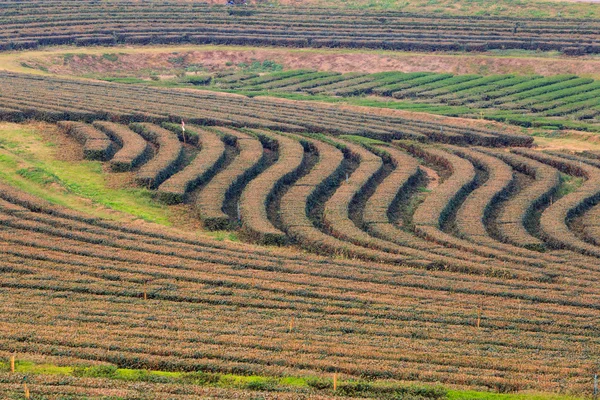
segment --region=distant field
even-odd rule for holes
[[[600,83],[590,78],[580,78],[575,75],[558,75],[547,77],[536,75],[523,76],[515,75],[460,75],[419,72],[410,73],[394,72],[384,72],[375,74],[320,72],[293,70],[259,76],[250,72],[235,73],[221,77],[215,76],[211,84],[217,89],[232,90],[240,93],[273,92],[277,93],[344,97],[373,96],[370,105],[391,106],[384,104],[386,98],[392,99],[391,107],[426,111],[447,115],[492,119],[529,127],[548,127],[600,131]],[[365,99],[364,104],[368,106],[369,100]]]
[[[326,48],[367,48],[412,51],[486,51],[492,49],[559,50],[572,55],[600,53],[600,23],[592,14],[580,19],[569,19],[559,15],[544,19],[539,16],[500,17],[487,15],[451,16],[429,10],[406,13],[395,10],[368,10],[273,7],[230,7],[184,2],[165,3],[129,2],[55,2],[31,1],[25,4],[18,2],[9,2],[4,5],[0,23],[0,50],[27,49],[50,45],[73,44],[81,46],[123,44],[169,44],[180,43],[203,44],[253,45]],[[520,2],[512,5],[518,10]]]
[[[297,7],[317,6],[331,8],[344,8],[366,10],[395,10],[407,12],[424,12],[451,15],[480,15],[526,17],[558,17],[581,18],[597,18],[600,11],[595,4],[598,0],[552,0],[546,1],[532,0],[501,0],[497,1],[487,0],[470,1],[466,0],[416,0],[412,1],[400,0],[342,0],[338,1],[324,0],[271,0],[262,3],[285,5]],[[209,2],[215,4],[221,4],[222,0],[210,0]]]

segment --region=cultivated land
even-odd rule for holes
[[[337,9],[316,0],[312,3],[235,7],[188,2],[1,2],[0,103],[0,308],[0,394],[8,398],[60,399],[340,399],[590,399],[600,356],[598,266],[600,255],[600,160],[596,9],[588,4],[497,2],[345,2]],[[434,40],[426,27],[434,25],[441,35]]]

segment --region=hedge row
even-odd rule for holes
[[[231,88],[258,91],[262,90],[297,91],[313,94],[321,94],[341,96],[355,96],[367,94],[374,94],[382,96],[392,96],[399,99],[409,98],[415,101],[426,103],[449,115],[479,116],[486,109],[495,109],[511,111],[511,115],[500,120],[527,126],[536,125],[531,120],[536,113],[545,116],[559,116],[568,115],[571,119],[583,120],[593,125],[598,114],[598,83],[588,78],[578,78],[573,75],[562,75],[549,77],[529,76],[496,75],[485,77],[474,75],[459,75],[420,73],[385,72],[373,74],[349,74],[305,81],[303,83],[281,86],[284,82],[277,84],[280,80],[270,78],[268,74],[260,78],[268,80],[268,86],[257,85],[245,86],[242,81]],[[503,111],[489,113],[485,111],[485,118],[498,120]],[[436,104],[444,104],[460,107],[444,109]],[[296,75],[289,80],[303,80],[302,75]],[[460,141],[444,140],[448,143],[460,143]],[[482,142],[474,144],[489,145]]]
[[[415,87],[412,87],[392,93],[392,97],[399,99],[418,96],[421,92],[426,91],[433,90],[441,87],[450,86],[457,84],[474,80],[481,77],[477,75],[458,75],[446,79],[438,80],[432,83],[421,84]]]
[[[233,82],[231,86],[234,87],[238,87],[242,85],[247,86],[255,86],[260,85],[274,81],[285,79],[292,77],[309,73],[314,72],[313,70],[291,70],[287,71],[281,71],[263,75],[256,78]]]
[[[179,167],[183,157],[183,148],[176,135],[169,131],[156,125],[145,123],[135,123],[130,125],[131,129],[148,141],[156,145],[158,149],[154,157],[140,168],[137,172],[136,177],[136,181],[139,185],[154,189],[176,172]]]
[[[354,85],[350,85],[330,92],[328,92],[339,96],[352,96],[372,93],[375,89],[380,87],[401,82],[410,81],[413,79],[420,78],[429,75],[428,73],[400,73],[382,78],[377,77],[376,80],[364,83]]]
[[[84,123],[69,121],[59,121],[57,124],[62,131],[76,140],[83,145],[83,151],[85,159],[105,161],[111,158],[114,152],[114,147],[113,143],[106,134],[96,129],[92,126]]]
[[[600,199],[600,169],[581,163],[577,163],[561,157],[528,150],[515,150],[514,152],[552,166],[557,169],[567,174],[584,178],[585,182],[572,192],[560,198],[543,211],[540,220],[540,231],[546,241],[559,248],[565,248],[595,256],[600,256],[600,250],[596,247],[585,242],[579,238],[569,229],[568,222],[573,218],[597,203]]]
[[[434,82],[448,79],[452,77],[452,74],[429,74],[424,76],[409,80],[408,82],[403,82],[396,84],[390,84],[375,88],[371,91],[375,94],[385,96],[392,96],[396,92],[407,89],[417,86]]]
[[[211,179],[201,190],[196,201],[196,208],[206,228],[210,230],[223,230],[234,226],[238,223],[223,211],[228,193],[237,186],[244,185],[253,177],[264,162],[263,147],[260,141],[251,135],[236,130],[225,128],[219,128],[220,133],[228,136],[233,142],[238,152],[233,161]]]
[[[119,172],[128,171],[146,162],[150,157],[152,153],[147,141],[143,139],[140,135],[123,125],[105,121],[94,121],[93,126],[102,131],[121,147],[114,155],[110,161],[111,169],[115,172]]]
[[[187,194],[200,185],[208,181],[222,166],[225,161],[225,145],[218,135],[208,130],[193,126],[186,127],[186,135],[193,134],[198,139],[201,150],[191,162],[180,171],[169,178],[160,185],[157,190],[158,199],[168,204],[174,204],[183,202]],[[166,125],[165,128],[169,128],[181,132],[179,125]]]
[[[491,237],[486,227],[492,210],[497,207],[499,202],[506,199],[514,180],[512,168],[499,159],[470,149],[452,148],[455,153],[465,158],[486,172],[486,180],[478,185],[463,202],[457,212],[455,220],[457,229],[462,236],[476,243],[483,243],[494,246],[498,243]]]
[[[333,83],[341,82],[353,77],[365,75],[360,73],[346,73],[348,74],[327,76],[322,78],[313,79],[295,84],[286,86],[278,89],[287,92],[302,91],[306,91],[313,88],[325,85],[335,84]]]
[[[495,221],[499,235],[505,241],[517,246],[538,250],[542,250],[546,247],[541,240],[530,233],[527,228],[531,225],[531,220],[535,211],[539,206],[548,203],[560,185],[560,174],[556,169],[528,158],[505,152],[494,152],[486,151],[510,165],[516,170],[535,179],[531,184],[519,189],[515,196],[507,200]]]
[[[120,0],[106,4],[86,2],[72,3],[66,8],[61,2],[49,3],[37,0],[25,7],[20,2],[9,2],[4,5],[0,23],[0,49],[31,48],[42,45],[74,44],[79,45],[110,45],[124,43],[188,43],[271,44],[308,47],[361,47],[406,50],[453,50],[484,51],[493,48],[559,50],[572,54],[600,52],[598,33],[600,26],[597,21],[590,19],[573,20],[565,18],[542,19],[538,18],[508,18],[483,16],[469,17],[393,12],[383,12],[310,8],[303,10],[292,8],[247,7],[243,9],[227,7],[223,5],[187,4],[170,2],[161,4],[139,4],[132,0]]]
[[[439,229],[446,221],[447,215],[451,213],[456,206],[456,200],[463,195],[465,191],[470,191],[474,182],[475,176],[475,171],[473,165],[468,161],[439,149],[428,148],[426,151],[428,158],[435,159],[437,163],[444,164],[451,173],[450,177],[441,184],[432,195],[428,196],[419,206],[415,211],[413,218],[413,222],[417,231],[424,226],[431,226]]]
[[[349,142],[336,139],[334,143],[342,148],[347,158],[354,158],[358,164],[357,168],[349,174],[341,183],[334,193],[325,203],[322,221],[323,226],[326,231],[336,238],[362,245],[367,245],[372,239],[369,235],[359,229],[350,218],[350,210],[351,204],[357,200],[373,181],[376,176],[381,173],[383,166],[383,162],[381,158],[359,145]]]
[[[304,149],[298,140],[289,137],[262,132],[256,132],[260,135],[266,135],[277,143],[278,158],[276,162],[263,171],[244,188],[240,198],[240,207],[241,229],[242,233],[253,242],[269,245],[283,245],[288,241],[285,234],[273,225],[268,216],[267,207],[275,192],[282,188],[284,184],[289,184],[300,172],[304,155]]]
[[[260,85],[248,86],[242,86],[241,89],[246,90],[285,90],[285,87],[295,85],[309,81],[323,78],[327,78],[337,76],[341,74],[332,72],[310,72],[308,73],[268,82]]]

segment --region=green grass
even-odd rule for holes
[[[0,127],[0,180],[56,204],[65,206],[94,215],[107,218],[116,218],[108,209],[119,211],[149,221],[166,225],[170,225],[168,208],[153,200],[151,192],[145,189],[125,187],[121,188],[110,187],[100,162],[92,161],[65,161],[57,159],[55,155],[56,147],[51,143],[45,142],[39,133],[32,126],[3,123]]]
[[[574,192],[580,187],[581,187],[585,178],[568,175],[561,173],[560,175],[561,181],[557,192],[557,196],[562,197],[569,194]]]
[[[101,77],[100,80],[117,83],[131,84],[148,83],[148,81],[140,78],[132,77]]]
[[[451,400],[580,400],[584,397],[568,395],[541,393],[506,394],[492,393],[486,392],[466,391],[450,390],[448,393],[448,399]]]
[[[104,53],[102,56],[102,58],[106,60],[111,62],[115,62],[118,61],[119,57],[119,55],[118,54],[110,53]]]
[[[61,366],[45,363],[38,363],[16,359],[15,372],[24,375],[60,375],[87,378],[100,378],[118,381],[164,383],[260,391],[293,392],[300,394],[342,395],[346,396],[392,400],[405,398],[427,400],[545,400],[582,400],[582,397],[545,393],[515,393],[505,394],[464,390],[451,390],[439,385],[417,385],[394,381],[338,379],[338,392],[333,392],[333,380],[330,373],[325,377],[309,376],[300,377],[296,376],[277,377],[254,375],[223,374],[211,372],[187,372],[153,371],[138,369],[119,368],[113,365],[83,365]],[[9,361],[0,359],[0,372],[9,372]]]
[[[223,241],[225,240],[230,241],[239,242],[240,240],[236,232],[224,231],[209,231],[211,232],[206,232],[207,234],[208,235],[219,241]]]
[[[377,145],[388,145],[390,144],[379,140],[361,136],[351,135],[340,135],[340,138],[360,144],[368,146]]]

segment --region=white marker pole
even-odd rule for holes
[[[185,123],[183,119],[182,119],[181,123],[182,135],[184,144],[186,143],[185,130]]]

